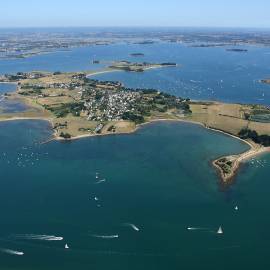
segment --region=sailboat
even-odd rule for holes
[[[217,234],[223,234],[223,231],[221,226],[220,226],[217,232]]]
[[[68,244],[65,244],[65,249],[69,249],[69,248]]]

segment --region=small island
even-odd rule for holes
[[[137,57],[142,57],[145,55],[142,53],[131,53],[130,56]]]
[[[232,48],[234,49],[226,49],[226,51],[231,52],[248,52],[248,50],[246,49]]]
[[[175,63],[169,63],[171,62],[165,63],[151,63],[145,62],[139,63],[135,62],[131,62],[123,60],[124,61],[119,61],[112,63],[109,67],[110,69],[117,70],[121,70],[129,72],[143,72],[150,69],[160,68],[167,67],[175,67],[178,65]]]
[[[230,155],[213,161],[213,165],[218,169],[223,184],[230,184],[239,167],[241,162],[251,157],[270,150],[270,108],[258,105],[233,104],[217,102],[208,102],[192,101],[188,99],[168,94],[155,89],[135,89],[127,88],[120,82],[93,80],[90,75],[97,74],[93,71],[71,72],[53,72],[34,71],[25,73],[21,72],[0,76],[0,82],[17,83],[17,91],[5,94],[6,100],[18,101],[28,106],[23,112],[0,114],[0,121],[24,119],[43,119],[50,122],[55,135],[52,139],[65,140],[71,140],[89,136],[93,136],[128,133],[134,132],[142,124],[163,120],[170,121],[182,121],[199,124],[209,129],[227,134],[241,140],[249,145],[250,149],[244,153],[237,155]],[[143,68],[150,67],[155,64],[143,64]],[[157,66],[166,66],[174,63],[164,63]],[[105,69],[104,72],[114,71],[116,69]]]

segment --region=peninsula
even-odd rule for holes
[[[216,102],[198,102],[164,93],[155,89],[133,89],[127,88],[119,82],[91,80],[91,72],[72,72],[68,73],[54,72],[36,72],[9,74],[0,77],[0,82],[17,83],[17,91],[3,95],[5,99],[21,102],[28,105],[28,109],[22,112],[14,113],[0,113],[0,121],[23,119],[43,119],[50,122],[54,131],[54,138],[63,140],[67,140],[90,136],[129,133],[133,132],[142,124],[154,121],[166,120],[185,121],[200,124],[207,128],[222,132],[242,140],[250,145],[250,150],[239,155],[232,155],[214,160],[213,164],[219,171],[222,181],[226,184],[230,183],[237,171],[242,161],[266,151],[270,150],[270,112],[269,108],[259,105],[232,104]],[[149,68],[153,65],[143,65],[143,68]]]

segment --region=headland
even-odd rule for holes
[[[270,122],[260,121],[261,117],[265,121],[265,115],[270,116],[269,108],[259,105],[233,104],[217,102],[200,102],[178,97],[152,89],[133,89],[127,88],[119,82],[92,80],[91,75],[103,72],[122,70],[122,66],[112,67],[97,72],[89,71],[63,73],[59,72],[47,72],[37,71],[1,76],[0,82],[17,83],[17,91],[5,94],[4,97],[9,100],[16,100],[28,105],[27,111],[12,113],[1,113],[0,121],[7,121],[25,119],[42,119],[50,122],[54,131],[54,139],[61,140],[71,140],[91,136],[98,136],[114,134],[132,133],[143,124],[155,121],[184,121],[202,125],[207,128],[227,134],[241,140],[249,145],[250,149],[245,153],[223,157],[213,161],[213,165],[217,168],[224,184],[231,183],[241,163],[249,158],[270,150]],[[165,64],[142,64],[144,71],[150,68],[165,67]]]

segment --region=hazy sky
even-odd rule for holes
[[[0,0],[0,27],[49,26],[203,26],[246,27],[270,27],[270,0],[71,0]]]

